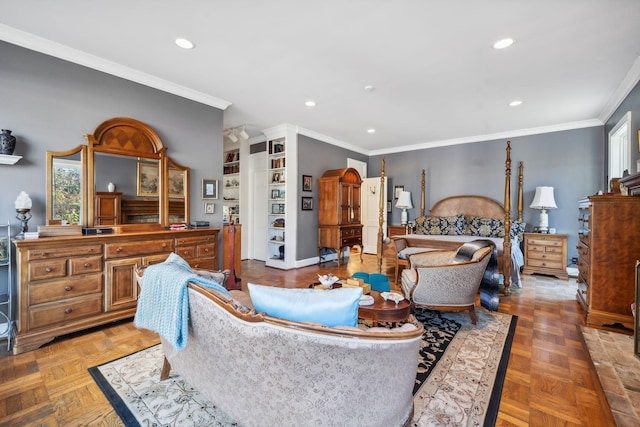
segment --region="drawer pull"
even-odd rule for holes
[[[200,268],[200,265],[199,264],[195,264],[194,267],[194,268],[198,269],[196,268]]]
[[[118,253],[122,251],[124,249],[122,247],[118,247],[116,250],[117,253],[118,251]]]
[[[92,265],[89,263],[85,263],[82,265],[86,268],[88,268]]]
[[[70,291],[74,288],[72,286],[68,285],[64,287],[65,291]]]
[[[46,267],[45,270],[45,272],[50,273],[52,272],[52,268],[48,267]]]
[[[73,311],[72,308],[66,308],[64,311],[65,314],[69,314]]]
[[[185,256],[189,256],[189,252],[188,250],[184,250],[183,253]]]
[[[207,249],[206,247],[204,250],[205,253],[208,253],[209,251],[208,247]]]
[[[163,248],[166,248],[167,246],[166,242],[163,242],[162,245]]]

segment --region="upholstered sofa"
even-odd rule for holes
[[[418,354],[423,328],[412,316],[409,322],[398,328],[328,327],[316,323],[290,321],[255,312],[247,292],[231,291],[228,295],[190,282],[188,286],[189,310],[188,338],[184,349],[177,350],[163,338],[162,343],[166,359],[162,375],[166,377],[171,370],[178,373],[192,386],[244,427],[257,426],[400,426],[409,424],[413,411],[412,390],[415,382]]]

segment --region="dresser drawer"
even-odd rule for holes
[[[189,263],[192,268],[202,269],[207,270],[217,270],[217,260],[210,258],[206,258],[202,259],[196,259],[188,260]]]
[[[162,239],[160,240],[150,240],[138,243],[139,242],[110,243],[105,246],[106,259],[129,257],[155,253],[172,252],[174,247],[174,239]]]
[[[49,259],[51,260],[36,261],[30,262],[28,267],[29,271],[29,281],[33,281],[51,279],[60,278],[67,275],[67,259]]]
[[[95,293],[102,293],[103,278],[102,274],[95,274],[90,276],[79,277],[71,278],[64,280],[29,285],[29,305],[31,306],[48,302],[56,301],[64,299],[74,298],[80,296]]]
[[[195,258],[197,253],[196,251],[196,247],[197,246],[194,245],[190,246],[182,246],[178,247],[175,249],[175,253],[179,255],[181,257],[188,260],[188,259]]]
[[[351,228],[342,228],[341,231],[341,237],[342,239],[354,237],[361,237],[361,230],[363,230],[359,227],[355,227]]]
[[[29,309],[29,328],[33,329],[41,327],[49,327],[64,323],[76,319],[100,314],[102,310],[102,294],[76,298],[71,300],[52,303]]]
[[[347,246],[362,245],[362,241],[361,237],[358,236],[356,237],[343,238],[341,241],[343,247]]]
[[[534,246],[539,247],[557,247],[562,248],[563,244],[563,240],[555,239],[551,238],[547,239],[532,238],[528,239],[528,247]]]
[[[86,257],[74,258],[70,260],[71,268],[70,275],[77,275],[90,273],[101,272],[103,264],[102,256],[96,256],[92,257]]]
[[[558,252],[546,252],[533,251],[529,250],[528,255],[528,260],[539,260],[558,261],[562,261],[563,259],[562,251]]]
[[[197,246],[197,257],[201,258],[204,257],[211,257],[215,255],[216,253],[216,248],[215,244],[211,243],[207,244],[201,244]]]
[[[91,245],[81,245],[69,247],[56,247],[41,249],[42,248],[28,250],[28,260],[38,260],[54,258],[61,258],[74,256],[93,255],[97,255],[102,254],[102,244],[93,244]]]
[[[561,261],[550,260],[534,259],[529,259],[527,265],[530,267],[546,268],[555,269],[562,269],[563,267],[563,262]]]
[[[211,235],[213,236],[206,236],[184,237],[180,237],[175,239],[176,243],[176,246],[187,245],[201,244],[205,244],[209,243],[214,244],[217,242],[217,236]]]

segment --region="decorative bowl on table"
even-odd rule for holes
[[[332,286],[340,279],[338,277],[330,273],[329,274],[323,275],[318,274],[318,279],[320,283],[323,287],[328,289],[333,287]]]
[[[397,304],[401,301],[405,299],[403,295],[393,292],[381,292],[381,294],[380,294],[385,301],[391,301],[396,303],[394,304]]]

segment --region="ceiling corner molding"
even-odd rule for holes
[[[602,123],[606,123],[609,119],[635,86],[640,80],[640,55],[634,62],[631,68],[617,88],[603,109],[599,116]]]
[[[154,76],[81,51],[14,28],[0,23],[0,40],[38,52],[97,70],[112,75],[172,94],[207,105],[224,110],[230,106],[231,102],[214,97],[207,94],[184,87]]]
[[[579,129],[600,126],[604,123],[598,119],[584,120],[586,121],[571,122],[555,125],[524,129],[517,130],[484,135],[429,142],[422,143],[411,145],[371,151],[370,155],[380,155],[426,149],[447,146],[513,138],[523,136],[533,135]]]
[[[370,155],[370,150],[364,150],[363,148],[322,134],[302,127],[298,127],[298,133],[307,137],[315,139],[319,141],[333,145],[356,152],[365,155]]]

